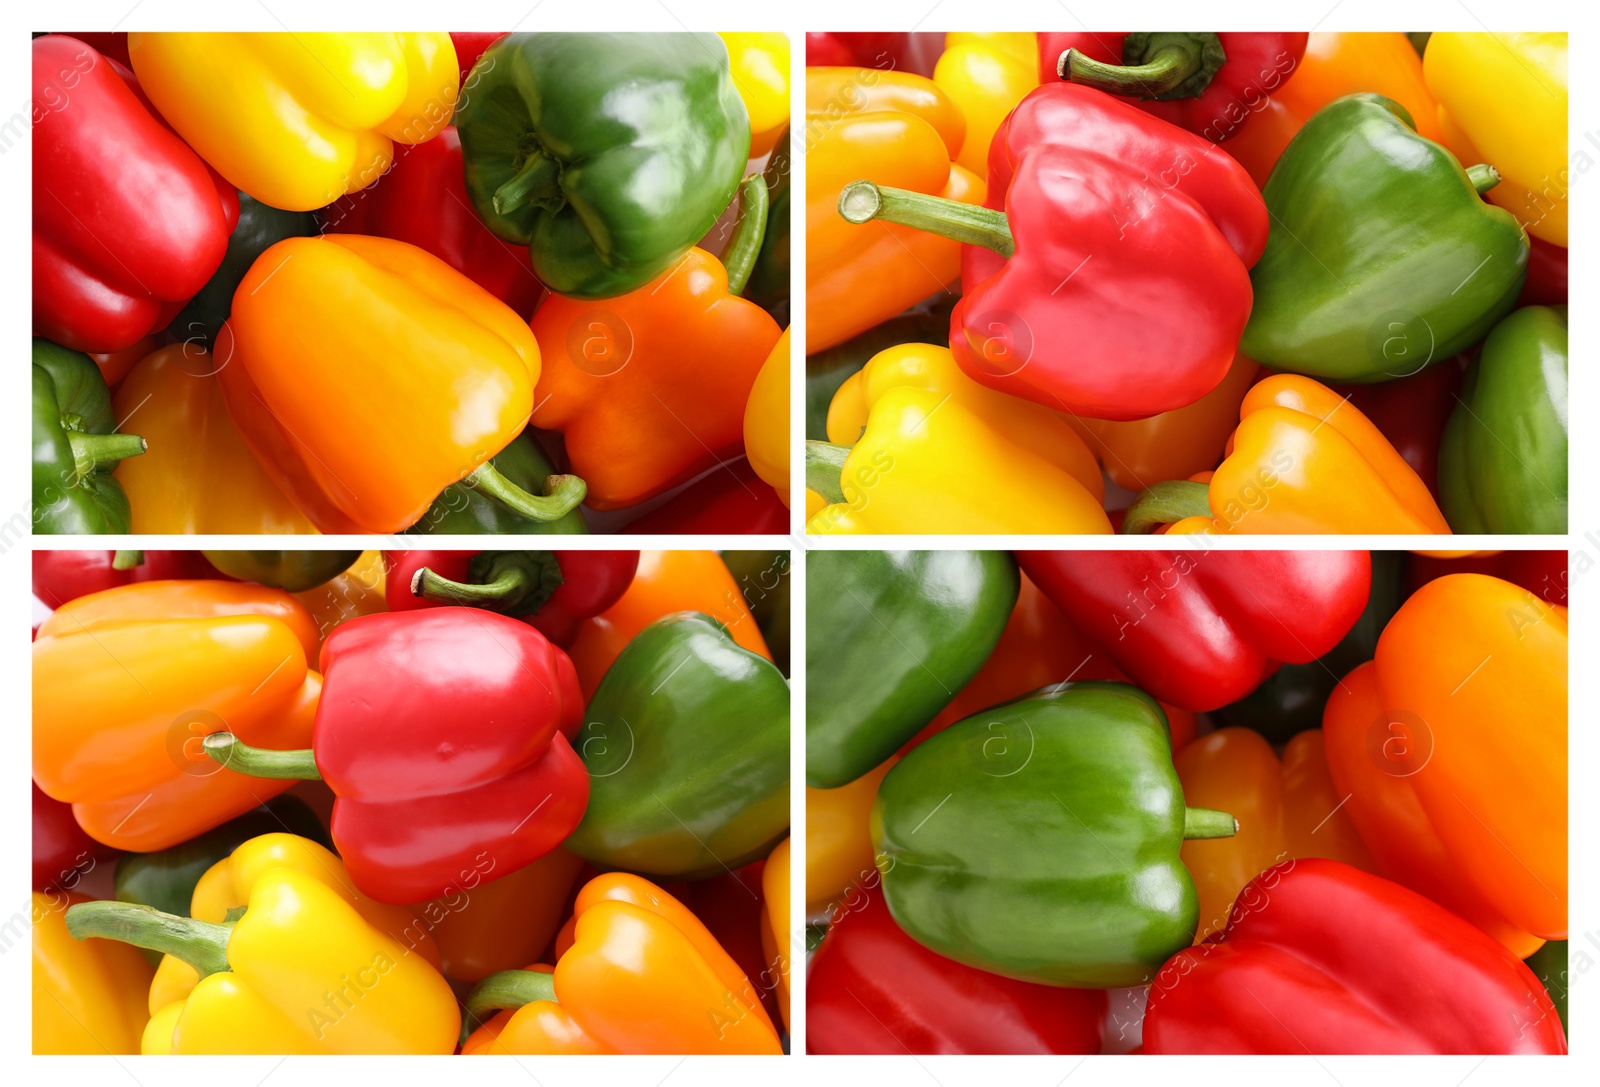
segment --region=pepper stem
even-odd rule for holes
[[[542,151],[535,151],[524,162],[517,172],[494,192],[492,203],[496,214],[509,215],[532,203],[556,203],[550,210],[558,210],[565,201],[558,184],[561,171],[560,164]]]
[[[1184,835],[1185,840],[1227,838],[1235,835],[1238,831],[1238,820],[1228,812],[1201,808],[1185,808]]]
[[[1203,483],[1188,481],[1169,481],[1153,485],[1141,494],[1125,514],[1122,527],[1122,534],[1150,534],[1157,525],[1174,523],[1188,516],[1212,516],[1209,500],[1209,487]]]
[[[218,732],[206,736],[202,743],[203,749],[208,756],[226,768],[251,777],[281,780],[322,780],[311,749],[281,751],[256,748],[246,744],[229,732]]]
[[[861,179],[844,187],[838,203],[839,214],[848,222],[859,225],[874,220],[898,224],[938,235],[962,243],[986,247],[1009,259],[1015,252],[1015,243],[1004,212],[993,209],[906,190],[880,186]]]
[[[1179,45],[1171,45],[1161,50],[1147,63],[1129,66],[1108,64],[1091,59],[1076,49],[1065,50],[1058,61],[1057,72],[1062,79],[1116,95],[1140,98],[1153,98],[1171,91],[1197,70],[1199,58],[1195,51]]]
[[[579,476],[565,474],[547,476],[544,482],[545,494],[536,496],[530,494],[509,480],[494,467],[492,461],[485,461],[464,480],[469,485],[477,488],[512,511],[529,520],[537,522],[551,522],[565,516],[582,503],[587,491],[586,484]]]
[[[809,439],[806,443],[805,467],[807,488],[818,493],[831,504],[847,502],[842,490],[842,473],[845,460],[851,452],[849,448]]]
[[[1499,184],[1502,179],[1500,174],[1494,166],[1487,164],[1476,164],[1467,168],[1466,172],[1475,189],[1479,195],[1485,194]]]
[[[414,595],[440,603],[476,607],[511,616],[523,616],[537,614],[564,582],[558,557],[550,551],[484,551],[473,557],[468,567],[466,583],[450,580],[424,566],[413,575],[410,586]]]
[[[64,917],[68,931],[75,939],[98,938],[110,939],[176,957],[194,968],[201,978],[230,970],[226,949],[233,928],[232,924],[216,924],[168,914],[146,905],[115,901],[90,901],[71,906]]]
[[[517,567],[506,568],[494,581],[484,584],[473,584],[454,581],[440,576],[427,567],[418,569],[411,582],[411,590],[414,596],[445,604],[468,606],[497,605],[509,598],[521,597],[532,581],[527,571]]]
[[[739,194],[739,212],[735,227],[722,256],[722,262],[727,273],[729,294],[741,296],[755,267],[767,229],[769,205],[769,195],[764,177],[759,174],[749,176],[741,183]]]
[[[74,469],[79,480],[99,468],[145,452],[148,444],[142,437],[126,434],[90,434],[70,430],[67,434],[74,458]]]
[[[462,1018],[462,1042],[495,1011],[514,1010],[537,1001],[557,1002],[553,975],[545,972],[525,970],[508,970],[489,975],[475,986],[464,1001],[464,1014]]]
[[[112,568],[116,570],[126,570],[136,568],[144,563],[144,552],[140,550],[119,550],[114,553],[112,564]]]

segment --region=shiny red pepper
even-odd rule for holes
[[[32,783],[32,890],[42,892],[53,888],[68,891],[77,889],[79,882],[92,871],[98,862],[116,856],[119,851],[96,841],[83,831],[74,817],[71,804],[53,799]]]
[[[911,45],[910,35],[903,32],[806,32],[806,66],[840,66],[885,69],[905,69]]]
[[[747,460],[741,457],[723,464],[687,487],[664,504],[644,514],[617,530],[622,533],[713,534],[787,534],[789,530],[789,512],[776,490],[757,476]]]
[[[1332,649],[1352,627],[1365,609],[1371,585],[1371,561],[1366,551],[1117,551],[1017,552],[1023,570],[1091,642],[1097,643],[1135,685],[1162,701],[1196,712],[1211,711],[1249,694],[1282,663],[1308,663]]]
[[[631,584],[638,565],[638,551],[454,551],[410,550],[386,552],[386,598],[390,612],[398,612],[458,605],[482,608],[521,619],[559,646],[567,646],[575,639],[579,624],[615,604]]]
[[[118,552],[105,550],[62,550],[58,551],[34,551],[32,559],[32,590],[42,603],[53,609],[71,600],[96,592],[136,582],[163,580],[232,579],[221,573],[198,551],[149,551],[132,553],[143,558],[124,569],[117,569],[114,564]]]
[[[224,183],[147,108],[131,85],[133,76],[75,38],[49,34],[33,41],[33,331],[38,335],[72,349],[94,353],[116,351],[167,325],[219,267],[239,214],[237,191]]]
[[[467,85],[469,73],[487,47],[504,36],[506,32],[450,32],[450,37],[454,46],[460,69],[460,75],[463,85]]]
[[[1458,401],[1457,395],[1469,360],[1466,356],[1458,356],[1427,367],[1419,373],[1393,380],[1368,384],[1330,386],[1377,427],[1438,500],[1438,457],[1445,426]]]

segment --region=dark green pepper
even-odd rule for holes
[[[230,577],[292,592],[300,592],[326,583],[349,569],[361,555],[360,551],[207,551],[201,552],[220,572]]]
[[[721,623],[697,612],[679,612],[660,618],[634,637],[610,666],[589,704],[575,746],[590,772],[590,798],[583,820],[563,846],[603,868],[615,868],[666,879],[698,878],[722,873],[765,855],[789,832],[789,687],[771,662],[738,646]]]
[[[240,191],[238,223],[230,237],[223,261],[211,278],[180,313],[171,326],[171,332],[211,349],[223,324],[231,314],[233,296],[239,284],[254,262],[267,248],[288,237],[317,235],[320,231],[313,212],[293,212],[270,207]]]
[[[1476,534],[1566,534],[1568,523],[1568,332],[1566,307],[1531,306],[1517,310],[1494,327],[1467,375],[1461,395],[1446,425],[1440,447],[1439,480],[1442,511],[1454,532]]]
[[[40,534],[73,533],[128,534],[132,519],[126,494],[112,474],[121,459],[145,452],[146,442],[135,435],[117,433],[108,387],[97,365],[87,356],[35,336],[32,345],[33,371],[32,414],[32,475],[33,533]]]
[[[890,347],[908,343],[946,344],[949,338],[950,313],[946,310],[942,312],[904,314],[890,319],[844,342],[807,357],[806,363],[805,400],[806,440],[828,442],[826,422],[829,405],[840,386],[851,376],[860,371],[873,356]]]
[[[1513,307],[1527,271],[1528,240],[1513,215],[1479,198],[1499,177],[1489,165],[1464,169],[1445,148],[1418,135],[1403,106],[1376,94],[1355,94],[1326,105],[1309,120],[1285,149],[1262,192],[1272,221],[1265,252],[1251,272],[1255,298],[1239,351],[1271,368],[1339,382],[1372,382],[1404,377],[1475,344]]]
[[[533,271],[552,291],[581,298],[608,298],[636,289],[658,276],[711,229],[733,198],[744,172],[750,141],[749,117],[733,83],[725,44],[712,33],[518,33],[503,37],[485,51],[464,82],[468,89],[456,113],[467,190],[481,218],[499,238],[529,246]]]
[[[538,521],[521,516],[466,482],[447,486],[419,520],[403,531],[407,534],[586,534],[588,529],[579,506],[554,521]],[[555,469],[530,431],[525,430],[490,461],[500,475],[529,494],[545,494],[547,478],[555,474]]]
[[[1569,985],[1569,945],[1567,940],[1546,942],[1538,951],[1524,961],[1544,986],[1554,1005],[1564,1030],[1570,1032],[1567,1009]]]
[[[1024,981],[1083,988],[1115,988],[1148,983],[1171,955],[1193,943],[1199,904],[1193,880],[1178,856],[1184,838],[1230,837],[1237,829],[1231,814],[1186,807],[1172,759],[1167,717],[1153,698],[1127,683],[1085,682],[1057,685],[958,722],[915,747],[890,770],[879,787],[870,822],[887,904],[897,923],[918,942],[958,962]]]
[[[790,553],[786,550],[757,550],[753,551],[723,551],[722,557],[739,586],[743,599],[754,617],[777,667],[787,679],[790,673]]]
[[[1021,577],[1008,551],[811,551],[807,558],[807,785],[831,789],[847,784],[877,766],[937,715],[982,667],[1001,636],[1017,598]]]
[[[769,204],[763,240],[743,296],[765,309],[781,327],[790,324],[790,132],[787,128],[779,137],[763,173],[769,196]]]

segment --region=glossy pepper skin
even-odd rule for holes
[[[62,35],[48,35],[32,41],[34,160],[33,180],[33,331],[77,351],[106,352],[118,350],[167,325],[179,308],[204,285],[223,259],[239,211],[235,191],[215,179],[201,159],[149,111],[131,77],[82,42]]]
[[[1348,397],[1350,405],[1371,421],[1428,488],[1437,502],[1440,497],[1438,472],[1440,445],[1449,418],[1457,402],[1468,360],[1465,354],[1427,367],[1417,374],[1385,382],[1330,386],[1336,394]]]
[[[583,862],[579,857],[558,847],[543,857],[503,877],[451,892],[416,909],[440,952],[442,973],[456,982],[475,983],[496,972],[515,968],[544,952],[562,924],[562,915]]]
[[[116,857],[116,851],[90,838],[76,822],[70,805],[51,798],[41,790],[36,782],[31,782],[31,836],[32,890],[36,892],[71,891],[102,861]]]
[[[267,205],[289,211],[312,211],[377,181],[393,160],[393,142],[420,143],[432,138],[450,121],[459,85],[454,47],[445,33],[133,33],[128,34],[129,55],[144,91],[169,125],[233,186]]]
[[[534,274],[554,292],[587,299],[609,298],[635,290],[662,274],[710,229],[734,197],[750,148],[750,122],[729,71],[727,48],[712,34],[527,33],[506,35],[487,49],[467,79],[476,82],[457,115],[468,192],[480,217],[499,238],[529,247]]]
[[[1261,551],[1120,551],[1020,552],[1017,559],[1025,572],[1060,609],[1139,686],[1155,697],[1193,711],[1212,711],[1253,691],[1281,663],[1305,663],[1334,648],[1361,616],[1369,595],[1371,568],[1367,552]]]
[[[986,175],[989,147],[994,134],[1011,110],[1041,82],[1035,68],[1038,35],[1031,33],[993,33],[949,32],[931,78],[961,109],[967,128],[956,162],[981,178]]]
[[[1147,1054],[1240,1053],[1565,1053],[1567,1043],[1549,999],[1533,974],[1509,952],[1471,926],[1406,888],[1332,860],[1286,860],[1247,885],[1225,934],[1213,942],[1182,951],[1168,963],[1150,990],[1144,1022],[1144,1044]]]
[[[789,793],[789,687],[771,662],[734,643],[725,627],[704,614],[678,613],[657,620],[633,638],[611,666],[587,705],[576,744],[589,775],[589,807],[564,847],[597,864],[665,878],[702,878],[766,855],[787,832]]]
[[[141,455],[147,445],[142,437],[118,433],[105,380],[88,356],[36,337],[32,343],[32,458],[31,471],[33,531],[40,533],[128,533],[131,516],[127,496],[112,474],[122,458]]]
[[[790,952],[791,838],[787,838],[768,855],[762,870],[762,885],[761,938],[767,964],[761,980],[764,987],[775,989],[785,1031],[791,1030],[790,999],[793,957]]]
[[[361,557],[361,551],[315,551],[261,550],[257,551],[203,551],[203,555],[217,570],[233,578],[284,590],[291,593],[301,592],[323,584],[347,570]]]
[[[1100,990],[1052,987],[1016,980],[952,961],[922,946],[898,927],[879,889],[847,909],[840,910],[812,959],[807,976],[807,1052],[823,1054],[1084,1054],[1100,1052],[1106,997]]]
[[[790,92],[790,53],[787,35],[780,32],[718,33],[728,51],[731,78],[746,109],[751,136],[748,158],[756,159],[770,152],[789,124]]]
[[[806,787],[806,877],[807,915],[840,911],[830,909],[837,901],[840,910],[860,909],[864,900],[862,888],[876,886],[879,879],[870,832],[870,814],[880,782],[898,757],[893,755],[859,778],[836,788],[822,789]]]
[[[886,349],[915,343],[945,346],[948,336],[949,312],[917,312],[893,317],[849,340],[811,355],[806,360],[805,395],[805,438],[810,441],[828,441],[827,416],[832,399],[845,381],[865,367],[871,359]]]
[[[1474,185],[1493,185],[1493,173],[1474,163],[1459,163],[1445,148],[1418,135],[1402,106],[1377,94],[1355,94],[1324,107],[1300,130],[1277,164],[1262,194],[1275,221],[1265,252],[1251,274],[1256,299],[1238,349],[1268,367],[1335,381],[1382,381],[1411,374],[1434,361],[1446,359],[1481,339],[1514,304],[1525,275],[1528,246],[1523,230],[1509,213],[1482,202]]]
[[[779,492],[757,475],[747,458],[741,457],[723,463],[686,487],[667,502],[635,518],[618,529],[618,533],[731,534],[786,534],[789,530],[789,510]]]
[[[588,529],[581,507],[575,506],[565,514],[550,520],[535,520],[521,516],[467,481],[447,486],[418,520],[404,530],[407,535],[453,535],[588,534]],[[539,444],[530,428],[523,431],[490,460],[495,470],[514,485],[531,494],[540,493],[548,478],[557,474],[554,465]]]
[[[36,597],[53,609],[79,597],[139,581],[160,580],[228,580],[196,551],[147,551],[137,552],[52,550],[33,552],[31,588]]]
[[[921,945],[958,962],[1019,980],[1078,988],[1112,988],[1149,982],[1167,957],[1192,942],[1198,915],[1195,887],[1178,854],[1186,833],[1232,834],[1235,821],[1225,813],[1187,809],[1173,764],[1165,717],[1155,699],[1126,683],[1074,682],[1057,685],[959,722],[912,749],[888,773],[878,791],[871,826],[886,901],[896,922]]]
[[[144,1002],[153,969],[136,948],[109,940],[78,941],[69,934],[64,916],[69,908],[87,898],[54,890],[46,894],[34,892],[30,900],[33,993],[32,1048],[33,1054],[137,1054],[140,1050],[140,1036],[150,1016]]]
[[[790,487],[789,454],[791,446],[788,424],[789,414],[790,334],[786,328],[760,369],[750,391],[743,419],[743,432],[746,457],[758,476],[777,491],[787,507]]]
[[[128,585],[79,598],[59,607],[42,625],[33,648],[34,706],[33,773],[41,788],[52,797],[73,803],[78,822],[93,838],[122,849],[145,852],[169,848],[255,807],[288,787],[288,783],[249,778],[231,771],[211,771],[200,748],[202,737],[225,726],[257,744],[292,747],[308,743],[321,685],[308,663],[317,656],[318,634],[305,606],[279,590],[222,581],[167,581]]]
[[[316,217],[308,211],[285,211],[260,202],[245,193],[238,193],[238,220],[229,237],[224,257],[213,275],[180,312],[171,327],[171,332],[190,346],[205,349],[211,348],[231,312],[234,294],[249,268],[264,251],[285,238],[311,236],[319,233]]]
[[[806,32],[806,62],[808,67],[821,66],[858,66],[864,68],[905,69],[911,46],[910,34],[902,32]]]
[[[855,780],[881,763],[941,710],[979,669],[999,639],[1018,595],[1017,565],[1007,552],[929,551],[828,551],[813,551],[807,555],[807,785],[817,788],[836,788]]]
[[[1492,330],[1467,378],[1444,433],[1440,449],[1441,504],[1453,530],[1463,533],[1531,533],[1564,534],[1567,530],[1568,444],[1567,309],[1563,307],[1524,307],[1504,319]]]

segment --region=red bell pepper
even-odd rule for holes
[[[487,48],[496,41],[505,36],[506,32],[449,32],[454,46],[460,70],[461,81],[465,86],[470,71]]]
[[[1530,244],[1527,276],[1516,304],[1518,308],[1531,305],[1555,306],[1568,304],[1568,249],[1531,235],[1527,236]]]
[[[1282,663],[1308,663],[1332,649],[1354,625],[1366,606],[1371,584],[1371,561],[1366,551],[1119,551],[1017,552],[1023,570],[1090,640],[1098,645],[1134,683],[1159,700],[1196,712],[1211,711],[1248,695]]]
[[[53,609],[76,598],[130,583],[160,580],[193,580],[202,579],[233,580],[220,572],[198,551],[161,551],[123,552],[127,565],[120,569],[115,565],[118,552],[106,550],[62,550],[58,551],[34,551],[32,559],[32,591],[39,600]]]
[[[1233,135],[1297,69],[1308,45],[1309,33],[1172,33],[1106,34],[1069,32],[1039,34],[1041,83],[1064,79],[1129,99],[1141,109],[1218,144]]]
[[[501,300],[526,319],[530,317],[547,291],[531,271],[527,246],[515,246],[496,237],[476,214],[465,189],[461,148],[457,130],[452,125],[424,143],[398,147],[394,163],[377,183],[343,198],[318,213],[325,232],[373,235],[407,242],[435,255]]]
[[[1445,426],[1458,401],[1457,396],[1468,361],[1467,356],[1458,356],[1425,368],[1419,373],[1393,380],[1368,384],[1330,386],[1374,424],[1438,500],[1438,457]]]
[[[1407,596],[1436,578],[1455,573],[1475,573],[1496,577],[1520,586],[1548,603],[1568,606],[1569,559],[1566,551],[1512,551],[1447,559],[1415,554],[1408,557],[1405,579]]]
[[[806,37],[806,66],[845,66],[884,69],[905,69],[911,45],[910,35],[903,32],[807,32]]]
[[[237,192],[217,178],[191,149],[150,112],[130,86],[133,77],[80,41],[58,34],[33,40],[33,332],[69,348],[91,353],[116,351],[167,325],[220,266],[239,213]]]
[[[631,584],[638,565],[638,551],[452,551],[414,550],[386,552],[386,597],[390,611],[398,612],[458,605],[482,608],[521,619],[558,646],[568,646],[576,637],[579,624],[615,604]]]
[[[807,975],[807,1048],[813,1054],[1088,1054],[1100,1052],[1107,995],[1102,990],[1063,988],[1009,979],[944,958],[911,939],[893,919],[877,884],[837,909],[832,925],[814,956]]]
[[[1567,1045],[1560,1021],[1542,984],[1528,968],[1497,941],[1435,903],[1395,883],[1328,859],[1286,860],[1255,878],[1239,895],[1226,931],[1169,959],[1150,988],[1143,1028],[1144,1049],[1150,1054],[1469,1054],[1566,1053]]]
[[[775,489],[758,477],[745,457],[724,463],[687,487],[664,504],[636,518],[617,530],[620,534],[787,534],[789,530],[789,511]]]
[[[32,890],[41,892],[53,889],[68,891],[77,889],[79,881],[91,872],[99,860],[116,856],[119,851],[94,840],[76,823],[71,804],[50,798],[33,782],[32,787]]]

